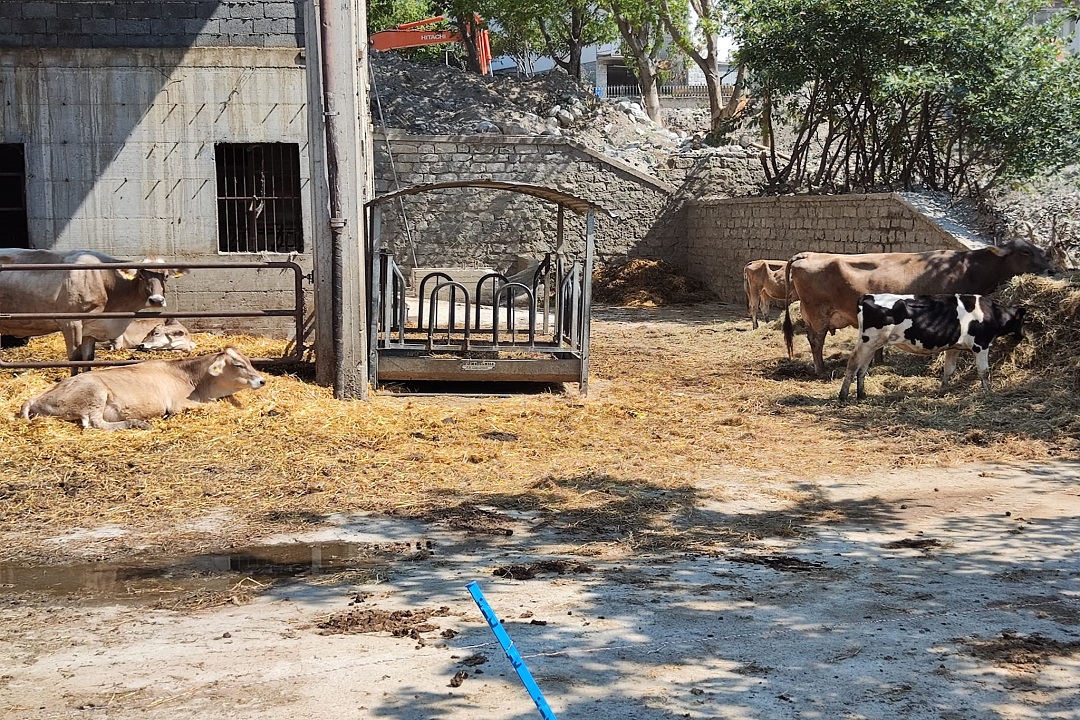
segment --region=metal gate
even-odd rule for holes
[[[304,314],[303,269],[293,261],[268,261],[263,262],[211,263],[177,263],[188,269],[206,269],[231,270],[279,268],[293,273],[293,304],[292,308],[254,310],[166,312],[142,311],[135,312],[65,313],[43,313],[9,312],[0,306],[0,320],[24,320],[41,319],[64,320],[100,319],[185,318],[246,318],[293,317],[295,324],[295,340],[291,351],[281,358],[252,358],[253,364],[296,364],[304,362]],[[0,264],[0,272],[47,270],[162,269],[161,263],[117,262],[118,263]],[[0,359],[0,369],[46,368],[55,367],[98,367],[136,364],[142,360],[122,360],[7,362]]]
[[[604,210],[589,202],[549,188],[526,184],[479,180],[417,186],[380,197],[368,204],[371,224],[370,377],[372,384],[391,381],[504,382],[577,382],[582,395],[587,392],[588,379],[592,270],[595,240],[595,210]],[[407,279],[393,256],[381,244],[378,205],[402,195],[456,187],[479,187],[527,194],[558,204],[559,216],[556,251],[544,255],[531,277],[523,281],[491,272],[469,287],[446,274],[437,272],[417,281],[416,296],[409,296]],[[568,208],[587,217],[584,260],[574,262],[563,251],[563,211]]]

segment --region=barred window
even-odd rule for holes
[[[225,253],[279,252],[286,253],[304,251],[300,189],[299,146],[294,143],[222,143],[215,146],[217,180],[219,251]]]
[[[20,144],[0,144],[0,226],[4,232],[3,246],[7,247],[30,248],[29,237],[25,185],[26,179],[24,146]]]

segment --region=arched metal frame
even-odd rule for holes
[[[590,341],[591,281],[595,252],[596,212],[609,213],[597,204],[555,189],[531,184],[478,179],[413,186],[374,199],[366,205],[370,247],[369,318],[369,370],[371,383],[421,381],[475,381],[577,382],[581,393],[587,394]],[[513,282],[498,272],[481,277],[470,297],[470,289],[442,273],[427,276],[418,288],[416,320],[411,324],[406,305],[406,281],[400,268],[381,240],[381,208],[401,197],[453,188],[475,188],[524,194],[558,205],[556,250],[542,259],[530,283]],[[585,216],[585,252],[583,261],[569,262],[563,253],[566,210]],[[486,284],[491,289],[491,328],[481,328],[481,292]],[[527,332],[517,324],[516,300],[524,297],[528,302]],[[456,317],[459,291],[464,298],[464,321],[459,324]],[[442,319],[437,307],[440,297],[450,301]],[[542,300],[543,321],[537,322],[538,305]],[[502,328],[498,316],[506,311]]]

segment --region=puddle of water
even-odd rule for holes
[[[408,557],[411,547],[405,544],[389,546],[364,543],[305,543],[252,547],[207,554],[180,556],[157,555],[120,563],[108,562],[88,562],[48,566],[31,566],[0,562],[0,597],[11,595],[77,596],[80,601],[110,602],[153,599],[157,595],[171,595],[186,592],[227,590],[249,577],[261,585],[275,579],[317,575],[328,575],[353,571],[374,571],[389,567],[393,561]]]

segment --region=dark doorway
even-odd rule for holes
[[[25,181],[25,157],[23,144],[0,144],[0,227],[4,230],[5,237],[2,244],[6,247],[30,248],[26,204]]]

